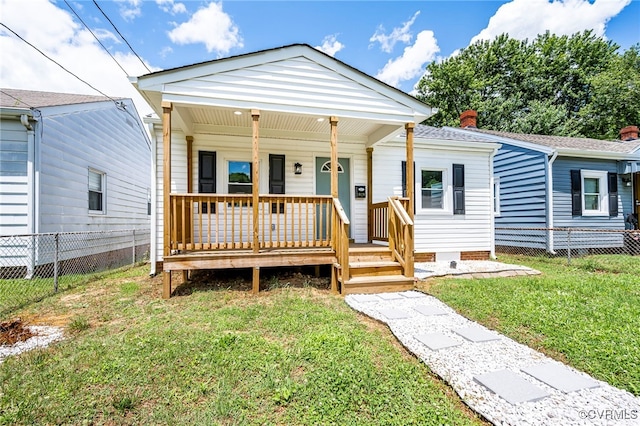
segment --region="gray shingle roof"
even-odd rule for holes
[[[478,134],[474,134],[470,132],[460,132],[454,131],[444,128],[440,128],[418,124],[414,127],[414,137],[418,138],[440,140],[462,141],[475,142],[494,142],[494,140]],[[399,136],[406,137],[406,133],[404,132]]]
[[[36,108],[54,106],[67,105],[106,101],[110,100],[110,97],[76,94],[60,93],[14,89],[0,88],[0,107],[7,108],[21,108],[28,109],[32,107]],[[123,99],[121,98],[113,98],[116,99]]]
[[[569,149],[590,151],[620,153],[632,153],[636,148],[640,147],[640,139],[629,141],[614,141],[575,137],[567,137],[529,134],[525,134],[479,129],[466,128],[465,130],[469,130],[474,133],[483,133],[539,145],[556,149]]]

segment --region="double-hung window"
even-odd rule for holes
[[[577,216],[618,216],[618,195],[617,182],[618,178],[616,173],[594,170],[571,170],[572,215]]]
[[[228,194],[252,194],[252,163],[247,161],[228,161]]]
[[[88,201],[89,211],[93,213],[105,213],[105,204],[104,200],[105,192],[104,190],[106,177],[105,173],[93,169],[89,169],[88,174]]]
[[[442,170],[429,170],[421,169],[421,209],[431,209],[429,210],[437,209],[441,210],[445,208],[445,200],[444,196],[445,192],[445,187],[444,174]]]

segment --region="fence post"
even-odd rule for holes
[[[568,229],[567,246],[567,256],[568,264],[572,263],[571,262],[571,229]]]
[[[133,234],[133,238],[132,257],[132,265],[136,266],[135,265],[136,261],[136,231],[134,228],[132,232]]]
[[[59,267],[58,263],[59,255],[59,234],[57,233],[55,234],[54,235],[54,292],[57,293],[58,289],[58,285]]]

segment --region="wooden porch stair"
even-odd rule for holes
[[[403,269],[400,264],[392,259],[391,250],[384,246],[377,247],[349,247],[349,279],[345,280],[342,274],[342,269],[339,264],[334,265],[337,271],[341,294],[372,293],[392,292],[410,290],[414,288],[414,278],[402,275]]]

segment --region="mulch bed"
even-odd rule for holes
[[[17,319],[1,322],[0,323],[0,346],[5,345],[12,345],[18,342],[25,341],[34,335],[18,317]]]

